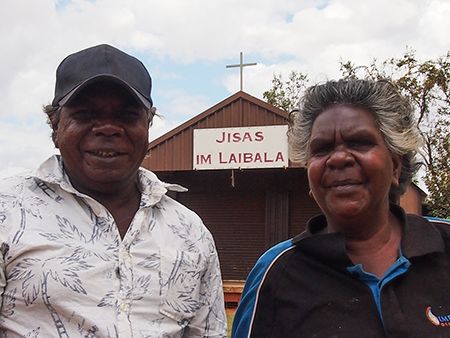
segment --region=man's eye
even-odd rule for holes
[[[122,120],[129,121],[135,120],[139,118],[140,116],[140,114],[136,112],[132,111],[125,111],[121,113],[119,115]]]
[[[123,121],[133,122],[139,120],[142,116],[143,113],[140,111],[131,110],[127,111],[124,111],[119,114],[120,119]]]
[[[81,110],[73,113],[72,115],[75,119],[84,120],[92,119],[93,117],[93,113],[91,111]]]

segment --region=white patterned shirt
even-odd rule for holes
[[[0,337],[131,337],[135,338],[154,337],[227,337],[227,327],[219,262],[212,236],[196,214],[166,195],[167,189],[172,190],[182,187],[161,183],[151,171],[139,168],[141,202],[128,231],[122,240],[112,216],[105,207],[93,199],[75,190],[63,170],[61,158],[53,155],[33,174],[14,177],[0,181],[0,290],[2,297],[0,316]]]

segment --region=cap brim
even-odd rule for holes
[[[59,106],[63,106],[67,104],[84,88],[88,85],[97,82],[105,80],[110,82],[114,82],[121,85],[128,90],[131,95],[147,109],[151,108],[153,103],[146,98],[129,84],[121,79],[115,76],[107,74],[109,75],[97,75],[90,78],[84,81],[74,88],[63,97],[61,99],[58,103]]]

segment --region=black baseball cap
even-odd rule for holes
[[[141,61],[134,57],[116,48],[106,44],[91,47],[70,55],[63,60],[58,67],[56,74],[55,96],[52,102],[52,106],[62,106],[66,104],[75,97],[77,93],[87,85],[94,82],[103,80],[115,82],[120,84],[130,92],[144,107],[149,108],[153,106],[151,95],[152,80],[147,70]]]

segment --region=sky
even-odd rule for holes
[[[418,58],[424,60],[440,57],[450,51],[450,0],[444,0],[158,0],[16,0],[2,2],[0,13],[0,142],[0,178],[36,168],[51,155],[56,153],[42,107],[53,100],[56,67],[67,55],[97,44],[108,43],[140,59],[151,74],[153,82],[152,99],[162,119],[156,118],[150,132],[150,141],[160,136],[232,95],[240,90],[239,68],[226,68],[226,65],[238,64],[241,51],[245,63],[258,63],[244,68],[243,91],[263,100],[263,92],[271,88],[274,75],[280,75],[286,80],[292,70],[307,74],[311,85],[340,77],[339,61],[351,61],[358,65],[369,64],[373,59],[386,60],[392,57],[400,57],[409,49],[415,50]]]

